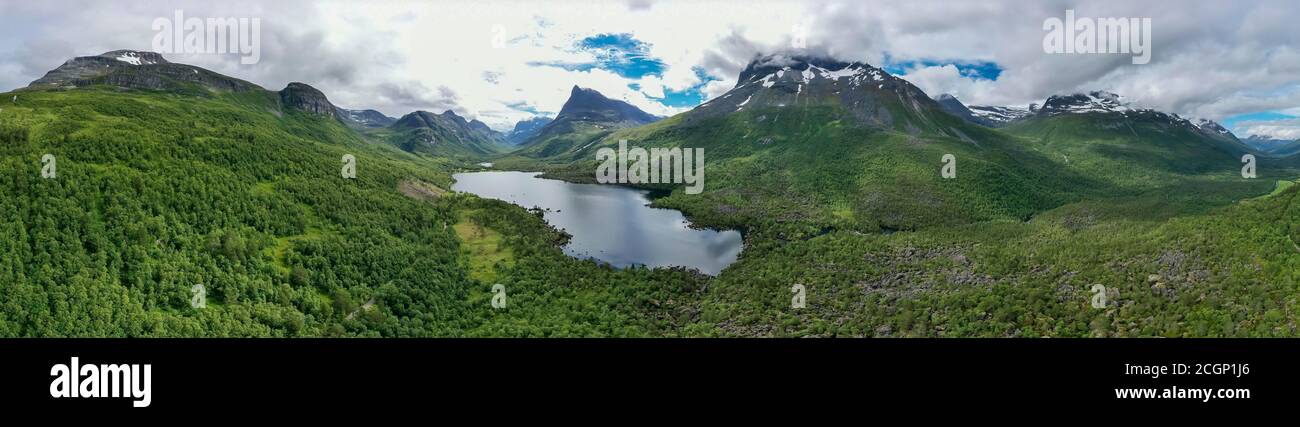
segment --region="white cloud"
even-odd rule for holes
[[[359,2],[275,1],[81,1],[0,3],[0,90],[21,87],[74,55],[90,55],[121,48],[148,49],[152,37],[151,20],[183,8],[187,16],[258,17],[263,21],[263,60],[255,66],[240,66],[236,57],[167,55],[170,60],[192,63],[278,90],[291,81],[302,81],[322,89],[336,104],[349,108],[374,108],[395,116],[417,109],[451,108],[503,130],[532,114],[511,106],[526,106],[551,115],[559,109],[573,85],[587,86],[661,116],[680,111],[654,101],[666,90],[681,91],[701,84],[696,68],[712,79],[701,90],[709,99],[733,87],[737,75],[755,53],[789,48],[796,28],[805,28],[809,50],[881,66],[886,55],[900,61],[921,59],[991,61],[1004,68],[998,81],[964,79],[952,66],[920,67],[905,77],[933,95],[951,91],[968,104],[1025,105],[1058,93],[1103,89],[1118,92],[1140,104],[1180,114],[1217,119],[1241,113],[1300,108],[1300,31],[1293,31],[1300,12],[1289,0],[1236,1],[1187,0],[1174,7],[1164,3],[1123,1],[959,2],[931,0],[766,2],[732,1],[527,2],[519,1]],[[1071,7],[1081,16],[1152,17],[1154,52],[1150,65],[1134,65],[1124,55],[1048,55],[1041,50],[1043,19],[1062,16]],[[650,45],[650,55],[666,64],[662,76],[636,80],[602,70],[572,71],[529,63],[576,63],[594,60],[592,54],[572,48],[580,38],[603,33],[626,33]],[[493,28],[503,29],[509,42],[504,49],[492,49]]]
[[[1241,134],[1259,136],[1281,140],[1300,140],[1300,119],[1288,119],[1283,120],[1256,122],[1243,122],[1237,126],[1245,130]]]
[[[1300,31],[1293,30],[1300,13],[1292,0],[1266,0],[1223,2],[1210,0],[1181,1],[1175,8],[1163,2],[1136,2],[1120,0],[1019,2],[958,2],[921,0],[904,2],[878,1],[820,4],[809,44],[818,44],[841,59],[864,60],[879,65],[886,53],[898,60],[934,59],[941,60],[993,61],[1005,69],[996,82],[960,78],[950,69],[925,67],[906,77],[927,91],[955,92],[967,104],[1020,105],[1040,101],[1053,94],[1095,90],[1114,90],[1141,105],[1184,115],[1219,119],[1231,115],[1295,105],[1292,95],[1300,86]],[[1064,18],[1066,9],[1074,9],[1078,17],[1135,17],[1152,19],[1153,56],[1149,65],[1133,65],[1127,55],[1081,55],[1045,54],[1042,48],[1044,18]]]

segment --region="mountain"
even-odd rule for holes
[[[1291,305],[1300,230],[1297,173],[1261,160],[1260,180],[1238,176],[1242,148],[1213,124],[1152,111],[1080,108],[1058,98],[1048,115],[1038,111],[996,130],[948,114],[940,103],[871,67],[813,58],[781,61],[760,57],[750,64],[751,76],[710,105],[652,123],[609,129],[599,120],[568,120],[592,138],[552,156],[532,158],[549,173],[592,180],[595,148],[616,147],[621,139],[640,147],[703,149],[706,176],[701,194],[688,194],[677,184],[657,185],[653,206],[683,210],[693,226],[742,229],[745,248],[738,261],[713,278],[675,269],[616,268],[564,255],[567,236],[524,208],[466,194],[447,195],[455,173],[479,158],[457,144],[485,140],[482,127],[453,114],[411,113],[387,127],[356,129],[326,118],[329,100],[306,84],[279,90],[224,91],[160,75],[133,77],[180,84],[165,92],[107,84],[38,86],[0,95],[0,286],[0,337],[408,337],[481,336],[792,337],[1295,336]],[[437,136],[436,148],[464,158],[412,155],[370,140],[397,142],[410,132]],[[501,282],[510,288],[510,309],[489,309],[490,289]],[[1119,294],[1104,310],[1089,308],[1096,283]],[[36,161],[48,153],[58,157],[57,177],[40,178]],[[789,310],[792,283],[807,288],[807,308]],[[356,178],[340,176],[340,167],[354,158]],[[206,307],[191,306],[194,288],[204,291]],[[942,176],[949,158],[956,175]]]
[[[962,336],[978,328],[1002,336],[1083,335],[1196,335],[1205,333],[1157,321],[1165,312],[1191,313],[1214,308],[1196,295],[1247,294],[1225,278],[1251,283],[1260,272],[1219,273],[1222,268],[1262,256],[1275,262],[1295,257],[1286,226],[1265,225],[1298,209],[1290,205],[1296,187],[1257,205],[1238,202],[1270,193],[1277,179],[1294,179],[1295,174],[1262,162],[1260,179],[1241,178],[1241,154],[1249,150],[1209,125],[1156,111],[1127,107],[1116,95],[1057,96],[1041,108],[1027,109],[1005,127],[987,128],[956,117],[912,85],[870,65],[813,58],[764,56],[751,61],[732,90],[692,110],[654,123],[610,132],[538,160],[549,177],[594,182],[600,149],[620,147],[702,149],[705,178],[702,192],[690,195],[682,184],[637,185],[661,191],[652,206],[682,210],[695,226],[745,230],[744,258],[710,284],[708,308],[707,315],[725,318],[718,328],[735,335],[788,333],[776,325],[789,318],[798,334],[893,336]],[[1087,303],[1087,285],[1120,282],[1124,294],[1137,295],[1113,315],[1125,321],[1112,323],[1095,311],[1076,315]],[[788,294],[791,284],[812,282],[826,297],[818,308],[796,315],[770,306]],[[888,318],[908,311],[912,313],[848,330],[834,325],[854,323],[857,317]],[[979,301],[1025,301],[1011,309],[990,308]],[[1254,229],[1281,243],[1259,250]],[[950,160],[955,169],[951,179],[941,173]],[[951,316],[969,320],[954,325]],[[808,323],[816,318],[825,328]]]
[[[484,123],[476,119],[469,121],[468,126],[469,128],[475,131],[485,135],[500,136],[500,132],[494,130]]]
[[[1134,106],[1118,95],[1106,91],[1052,96],[1031,115],[1016,121],[1001,129],[1009,134],[1025,138],[1027,146],[1061,160],[1063,168],[1103,180],[1116,188],[1110,194],[1140,193],[1154,191],[1170,192],[1159,197],[1175,197],[1184,193],[1177,188],[1204,186],[1213,174],[1231,175],[1240,171],[1242,154],[1261,154],[1242,142],[1221,126],[1210,120],[1190,120],[1174,114]],[[1216,203],[1256,191],[1255,183],[1244,180],[1228,180],[1220,183],[1213,193],[1201,194],[1202,202],[1216,196]]]
[[[351,110],[339,108],[337,111],[338,116],[344,120],[344,122],[355,128],[380,128],[392,125],[397,119],[387,116],[380,112],[375,110]]]
[[[1073,113],[1084,113],[1095,112],[1102,113],[1135,111],[1123,97],[1114,93],[1102,91],[1095,91],[1088,93],[1078,93],[1066,95],[1054,95],[1049,97],[1035,113],[1039,115],[1051,115]]]
[[[830,229],[877,232],[1000,219],[1020,221],[1038,211],[1059,205],[1082,192],[1094,189],[1100,184],[1071,173],[1054,173],[1056,162],[1021,145],[1015,138],[963,120],[946,112],[941,105],[910,83],[874,66],[815,57],[767,55],[755,57],[746,67],[731,90],[691,110],[654,123],[576,138],[560,148],[560,144],[530,146],[522,151],[543,164],[538,168],[557,178],[592,181],[596,167],[596,152],[602,148],[617,148],[621,140],[642,148],[703,148],[709,178],[701,194],[685,195],[679,185],[649,186],[673,192],[654,203],[684,210],[699,224],[711,227],[743,227],[753,233],[779,239],[800,239]],[[941,162],[948,154],[960,158],[966,180],[947,180],[940,174]]]
[[[1031,109],[1032,115],[1020,118],[1047,118],[1066,115],[1075,116],[1091,116],[1102,120],[1101,126],[1116,130],[1124,130],[1126,125],[1128,131],[1136,133],[1131,124],[1140,122],[1158,126],[1160,131],[1180,130],[1188,132],[1220,142],[1230,151],[1248,151],[1249,149],[1228,130],[1216,122],[1205,119],[1191,120],[1178,115],[1145,108],[1137,108],[1120,95],[1103,91],[1065,95],[1055,95],[1048,98],[1041,107]]]
[[[734,89],[687,112],[644,126],[588,135],[558,144],[534,146],[522,151],[552,168],[551,176],[591,181],[598,149],[617,146],[620,139],[642,147],[705,148],[711,182],[703,194],[691,197],[675,193],[656,202],[681,208],[712,226],[740,226],[778,217],[825,227],[854,218],[839,227],[906,229],[997,219],[1020,220],[1084,198],[1130,197],[1140,193],[1204,185],[1208,175],[1239,170],[1241,154],[1253,152],[1212,121],[1190,121],[1176,115],[1133,107],[1116,94],[1105,92],[1052,96],[1040,107],[999,110],[1009,120],[978,125],[982,118],[950,96],[934,100],[910,83],[871,65],[812,57],[770,55],[756,57],[740,75]],[[1230,181],[1217,188],[1215,204],[1256,190],[1260,182]],[[963,179],[948,182],[937,173],[938,160],[950,154],[961,162]]]
[[[511,147],[512,145],[508,140],[508,134],[493,129],[485,123],[476,119],[469,121],[469,128],[490,139],[495,144],[504,148]]]
[[[780,109],[796,111],[833,109],[848,124],[884,131],[899,132],[913,137],[940,136],[968,140],[971,135],[960,126],[953,126],[954,118],[937,102],[906,80],[895,77],[883,70],[861,62],[846,62],[814,56],[772,54],[756,56],[739,75],[736,85],[728,92],[675,117],[674,123],[689,125],[743,112],[772,110],[773,115],[758,115],[757,120],[780,118]],[[571,158],[587,156],[597,147],[593,143],[618,126],[570,129],[563,111],[555,122],[548,125],[520,154],[535,158]],[[534,143],[557,135],[565,136],[544,144]],[[586,95],[575,87],[574,95]],[[572,98],[565,108],[575,103]]]
[[[498,151],[495,147],[501,139],[498,135],[484,124],[476,120],[472,122],[458,115],[454,111],[448,110],[441,114],[436,114],[425,111],[418,111],[405,115],[390,125],[389,129],[398,132],[388,141],[407,151],[438,155],[467,157],[488,155]]]
[[[512,145],[520,145],[538,133],[544,126],[552,121],[552,119],[544,116],[538,116],[517,122],[513,130],[507,136],[508,142]]]
[[[1242,141],[1242,142],[1257,150],[1272,156],[1287,156],[1300,153],[1300,140],[1286,140],[1257,135],[1251,135]]]
[[[559,245],[567,237],[527,210],[497,201],[449,194],[453,172],[468,163],[441,157],[413,156],[368,140],[415,129],[463,130],[455,117],[422,113],[406,119],[412,129],[368,128],[362,133],[330,118],[326,96],[306,85],[294,84],[281,91],[121,90],[121,85],[47,85],[6,93],[0,114],[0,337],[439,337],[552,335],[557,336],[664,336],[676,306],[698,290],[704,278],[680,270],[623,271],[566,256]],[[496,314],[484,309],[476,293],[489,287],[509,277],[511,297],[530,302]],[[45,155],[57,156],[57,177],[44,178],[31,166]],[[194,289],[203,291],[206,306],[191,306]],[[598,311],[574,301],[600,301]],[[639,301],[666,301],[662,309]],[[215,81],[234,81],[211,72]]]
[[[582,88],[575,85],[572,89],[570,95],[555,118],[541,127],[532,137],[525,139],[522,145],[528,146],[519,153],[531,157],[548,157],[568,152],[587,144],[615,130],[639,126],[657,121],[659,118],[643,111],[623,101],[609,99],[595,90]]]
[[[989,127],[1001,127],[1030,116],[1038,111],[1037,104],[1032,104],[1027,108],[999,106],[966,106],[954,96],[949,94],[942,94],[934,99],[948,112],[969,122]]]
[[[1239,142],[1233,134],[1216,122],[1205,119],[1186,119],[1174,114],[1165,113],[1150,109],[1135,108],[1120,95],[1104,91],[1051,96],[1042,105],[1032,104],[1025,108],[998,106],[972,106],[965,110],[957,99],[945,94],[939,97],[940,103],[945,105],[945,109],[953,114],[973,122],[992,127],[1004,127],[1034,117],[1038,118],[1064,115],[1098,113],[1109,119],[1146,118],[1172,126],[1194,131],[1200,135],[1223,141]]]
[[[891,75],[883,70],[861,62],[850,63],[818,57],[774,55],[758,56],[740,73],[736,86],[725,94],[707,102],[687,113],[688,120],[701,120],[737,112],[767,108],[836,106],[849,113],[849,119],[856,123],[879,129],[888,129],[913,134],[922,132],[941,133],[947,132],[935,119],[937,113],[946,115],[941,106],[909,82]]]
[[[974,116],[988,125],[994,127],[1001,127],[1029,116],[1036,112],[1037,108],[1037,104],[1032,104],[1026,108],[999,106],[983,106],[975,105],[968,107]]]
[[[954,96],[950,94],[942,94],[934,99],[945,111],[953,115],[969,122],[985,126],[994,127],[1001,125],[1002,121],[986,117],[987,111],[983,110],[979,113],[977,113],[966,106]]]
[[[339,119],[338,108],[333,105],[321,91],[304,83],[292,82],[279,92],[281,103],[285,108],[302,111],[334,119]]]
[[[581,121],[633,126],[652,122],[659,119],[623,101],[609,99],[593,89],[586,89],[575,85],[571,91],[570,96],[561,109],[554,122],[559,123]]]
[[[262,89],[254,84],[189,65],[170,63],[158,53],[128,50],[115,50],[100,55],[72,58],[31,83],[29,89],[66,89],[94,85],[104,85],[130,89],[181,91],[192,93],[217,92],[238,92]]]
[[[1227,138],[1237,139],[1236,136],[1220,124],[1214,121],[1207,119],[1201,118],[1196,120],[1193,124],[1205,134]]]

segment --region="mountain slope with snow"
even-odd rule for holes
[[[236,92],[262,89],[254,84],[194,66],[169,62],[158,53],[127,50],[116,50],[93,56],[78,57],[67,61],[30,84],[29,89],[68,89],[93,85],[104,85],[128,89],[162,90],[192,93],[209,92]]]

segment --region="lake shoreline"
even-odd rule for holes
[[[681,210],[654,206],[654,200],[670,193],[621,185],[574,182],[546,177],[543,171],[469,171],[453,174],[452,190],[474,194],[479,197],[505,201],[527,209],[540,209],[547,224],[574,237],[563,248],[566,254],[575,258],[588,259],[622,268],[638,265],[648,268],[665,268],[680,267],[697,270],[704,275],[715,276],[738,259],[744,248],[744,235],[740,230],[707,228],[690,221]]]

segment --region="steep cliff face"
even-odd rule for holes
[[[294,109],[333,118],[338,118],[338,109],[327,98],[322,92],[304,83],[293,82],[279,92],[282,106],[287,109]]]

